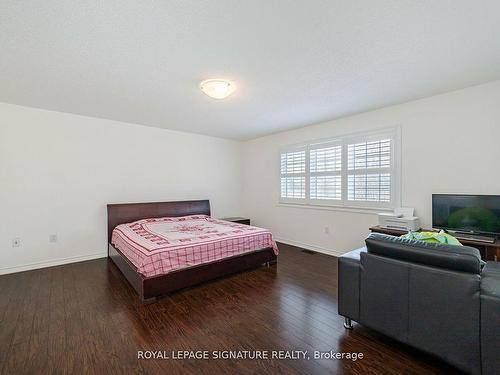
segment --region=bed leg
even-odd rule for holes
[[[151,304],[157,301],[157,297],[152,297],[150,298],[145,298],[147,299],[142,298],[142,302],[144,305]]]

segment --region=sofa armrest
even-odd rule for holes
[[[366,248],[364,247],[345,254],[340,257],[338,261],[338,310],[339,314],[355,321],[359,321],[359,302],[360,290],[360,252],[366,252]]]
[[[481,272],[481,344],[482,366],[482,374],[487,375],[497,374],[500,367],[500,357],[498,354],[498,348],[500,348],[500,262],[488,262]]]

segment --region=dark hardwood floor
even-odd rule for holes
[[[106,259],[102,259],[8,275],[0,276],[0,368],[4,374],[113,374],[117,373],[166,374],[178,373],[209,374],[229,373],[234,374],[258,373],[283,374],[416,374],[457,373],[455,369],[434,358],[397,343],[358,325],[350,332],[342,327],[343,320],[337,313],[336,291],[337,277],[337,258],[319,254],[308,254],[293,246],[281,245],[278,266],[264,267],[222,279],[168,296],[153,304],[143,305],[116,267]],[[153,360],[137,359],[139,350],[292,350],[323,351],[362,352],[365,357],[360,360],[234,360]]]

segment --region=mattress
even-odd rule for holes
[[[137,271],[146,277],[150,277],[168,273],[177,270],[211,262],[265,248],[272,248],[277,256],[278,249],[270,231],[262,228],[230,222],[213,218],[206,215],[192,215],[180,217],[169,217],[145,219],[130,223],[118,225],[113,231],[111,242],[137,269]]]

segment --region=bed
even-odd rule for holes
[[[269,265],[277,262],[277,247],[269,231],[259,228],[215,219],[210,216],[210,204],[208,200],[115,204],[107,204],[108,222],[108,255],[139,295],[143,302],[151,302],[163,295],[217,278],[260,266],[264,264]]]

